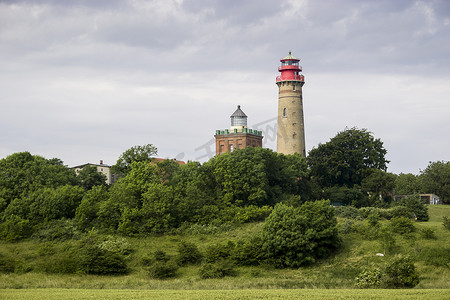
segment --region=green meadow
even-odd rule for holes
[[[430,221],[426,222],[415,222],[416,231],[412,235],[395,235],[395,246],[391,253],[381,257],[375,254],[384,252],[383,246],[379,239],[372,239],[355,232],[342,234],[343,244],[339,251],[329,258],[320,261],[312,266],[295,269],[278,269],[267,266],[236,267],[236,275],[217,279],[202,279],[199,275],[200,266],[193,265],[181,267],[174,278],[164,280],[152,279],[141,265],[142,259],[157,250],[163,250],[170,256],[176,255],[178,244],[182,241],[188,241],[196,244],[200,251],[204,251],[209,245],[234,241],[250,236],[261,229],[262,223],[253,223],[215,228],[210,227],[177,234],[127,239],[135,250],[131,256],[128,264],[130,271],[127,275],[109,276],[78,274],[56,274],[43,271],[41,265],[50,262],[68,243],[40,242],[29,240],[14,243],[0,242],[0,254],[14,259],[17,264],[14,272],[0,274],[0,299],[142,299],[146,298],[165,299],[294,299],[302,298],[317,299],[450,299],[450,266],[448,258],[450,231],[444,228],[442,221],[443,216],[450,216],[450,206],[438,206],[429,206]],[[355,287],[355,277],[363,270],[373,267],[381,267],[390,257],[398,254],[410,256],[414,262],[420,277],[420,283],[413,289],[386,290],[382,289],[363,290]],[[426,238],[421,234],[426,227],[434,231],[434,238]],[[348,220],[339,218],[340,227]]]

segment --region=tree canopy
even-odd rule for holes
[[[311,174],[316,181],[323,187],[330,187],[335,185],[352,187],[355,185],[360,185],[364,178],[370,175],[374,169],[386,171],[388,162],[385,157],[387,152],[384,148],[381,139],[375,139],[371,132],[364,129],[351,128],[340,132],[327,143],[321,144],[311,150],[307,159],[308,164],[311,170]]]
[[[134,146],[122,153],[116,163],[112,168],[113,172],[121,176],[126,175],[129,171],[133,162],[148,162],[152,161],[152,156],[156,155],[158,151],[156,147],[151,144],[147,144],[140,146]]]

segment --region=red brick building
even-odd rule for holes
[[[262,147],[262,131],[248,129],[247,124],[247,117],[243,111],[241,110],[238,104],[237,110],[230,116],[231,120],[231,129],[220,130],[216,130],[216,136],[215,134],[216,144],[216,155],[223,153],[232,151],[239,148],[244,148],[248,146],[257,147]]]

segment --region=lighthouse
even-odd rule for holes
[[[298,153],[305,157],[306,155],[303,109],[302,88],[305,82],[304,77],[301,73],[302,69],[299,63],[300,59],[295,58],[289,51],[289,55],[280,60],[281,64],[277,70],[282,73],[276,77],[276,83],[279,89],[278,100],[277,144],[277,153],[288,154]]]
[[[262,142],[263,138],[262,131],[254,129],[249,129],[247,126],[247,116],[241,109],[239,104],[234,112],[230,117],[231,121],[231,125],[230,129],[220,130],[216,130],[215,138],[216,142],[216,155],[218,155],[227,152],[231,152],[235,149],[244,148],[249,146],[256,147],[262,147]]]

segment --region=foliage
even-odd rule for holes
[[[445,229],[450,230],[450,220],[447,216],[443,216],[443,225]]]
[[[95,186],[85,193],[83,197],[79,206],[77,207],[75,215],[75,219],[79,227],[84,230],[89,230],[95,227],[100,227],[101,225],[98,218],[98,214],[100,209],[100,204],[108,199],[109,195],[107,190],[105,186]]]
[[[213,244],[207,247],[205,251],[205,255],[204,257],[206,262],[209,263],[213,263],[220,260],[224,260],[228,259],[231,255],[235,247],[235,243],[231,241],[229,241],[225,244],[219,243]]]
[[[170,261],[156,261],[150,265],[147,269],[147,271],[150,277],[156,279],[165,279],[175,277],[179,268],[177,264],[175,262],[168,260]]]
[[[360,188],[356,186],[352,187],[342,186],[332,186],[334,187],[324,188],[323,197],[324,199],[328,199],[332,201],[332,203],[340,204],[348,206],[353,205],[351,206],[359,207],[364,206],[368,204],[368,200],[367,195],[364,194]]]
[[[439,196],[441,201],[445,203],[450,203],[450,161],[437,161],[435,162],[430,162],[426,169],[421,172],[420,177],[421,184],[423,192],[428,193],[433,193]]]
[[[408,211],[413,214],[418,221],[427,221],[429,220],[428,209],[426,205],[422,202],[419,195],[415,193],[415,195],[408,196],[403,198],[395,204],[408,208],[407,209]]]
[[[440,267],[450,268],[450,246],[446,245],[438,245],[440,246],[430,247],[430,246],[422,248],[418,255],[418,259],[423,261],[427,265],[431,266]]]
[[[63,241],[75,238],[81,234],[77,229],[72,219],[62,219],[60,220],[54,220],[44,223],[38,230],[33,233],[32,238],[39,241]]]
[[[25,220],[18,216],[14,215],[10,215],[4,222],[0,224],[0,239],[3,240],[12,242],[13,241],[17,241],[30,236],[32,233],[32,228],[30,224],[29,220]]]
[[[416,286],[419,282],[419,277],[413,263],[409,257],[397,256],[392,262],[388,263],[385,270],[386,278],[384,282],[386,287],[391,288],[412,288]]]
[[[218,278],[222,278],[226,276],[236,276],[237,272],[235,271],[233,263],[231,261],[223,259],[221,259],[213,263],[206,263],[202,265],[199,271],[199,274],[202,279]]]
[[[420,193],[421,189],[421,185],[418,176],[410,173],[404,174],[405,173],[401,173],[396,177],[395,182],[395,190],[396,194],[405,195],[411,194]]]
[[[420,233],[422,237],[422,238],[427,239],[437,239],[437,237],[434,230],[432,228],[428,228],[426,227],[421,229]]]
[[[156,155],[158,151],[156,147],[151,144],[147,144],[142,146],[136,146],[132,147],[121,154],[115,165],[112,166],[112,172],[120,176],[126,175],[130,170],[133,162],[143,162],[147,163],[152,161],[152,156]]]
[[[317,259],[326,257],[330,255],[332,251],[339,247],[340,241],[336,225],[337,223],[334,213],[334,209],[330,205],[329,201],[320,200],[322,201],[308,202],[297,208],[290,207],[283,204],[277,204],[272,213],[266,220],[263,229],[263,248],[270,262],[278,267],[296,267],[312,263]]]
[[[203,256],[198,249],[198,247],[193,243],[185,241],[181,241],[178,246],[178,250],[177,261],[179,265],[197,264],[201,262],[203,257]]]
[[[406,234],[414,232],[416,228],[415,229],[414,221],[410,219],[403,217],[396,217],[391,219],[389,223],[391,229],[394,233],[403,234],[401,235]]]
[[[76,176],[74,171],[64,166],[62,161],[58,159],[46,159],[40,156],[32,155],[28,152],[15,153],[5,158],[0,160],[0,198],[4,199],[8,205],[13,199],[25,197],[31,192],[36,191],[45,187],[50,188],[54,188],[68,184],[72,185],[76,184]]]
[[[381,269],[376,268],[369,270],[365,270],[358,275],[355,279],[355,286],[359,288],[378,288],[381,286],[382,280],[382,274],[380,270]]]
[[[362,180],[361,185],[364,191],[368,192],[371,196],[372,204],[379,207],[384,207],[392,201],[392,193],[395,187],[395,181],[396,177],[394,174],[386,172],[382,170],[375,169],[366,177]]]
[[[102,173],[98,172],[96,166],[88,165],[87,165],[79,171],[78,175],[77,175],[80,182],[80,186],[81,186],[86,189],[84,190],[89,190],[93,188],[95,186],[101,186],[106,185],[106,180],[107,180],[106,176]]]
[[[82,240],[79,246],[79,258],[80,270],[84,273],[105,275],[124,274],[129,272],[126,261],[127,255],[130,251],[126,241],[121,240],[117,240],[113,237],[109,237],[105,239],[100,239],[93,234]]]
[[[386,170],[386,166],[388,162],[385,158],[386,152],[380,139],[375,139],[371,133],[364,129],[351,128],[340,132],[328,142],[312,149],[309,153],[307,161],[311,169],[311,174],[316,181],[323,187],[330,187],[335,185],[352,187],[355,185],[360,185],[364,179],[372,173],[373,169],[382,170]]]
[[[0,274],[5,273],[13,273],[15,269],[15,264],[14,260],[10,257],[2,253],[0,253]]]
[[[262,248],[264,242],[261,235],[255,235],[250,238],[237,241],[235,248],[232,251],[231,255],[231,259],[238,265],[245,266],[254,266],[262,264],[266,261],[266,256]]]

